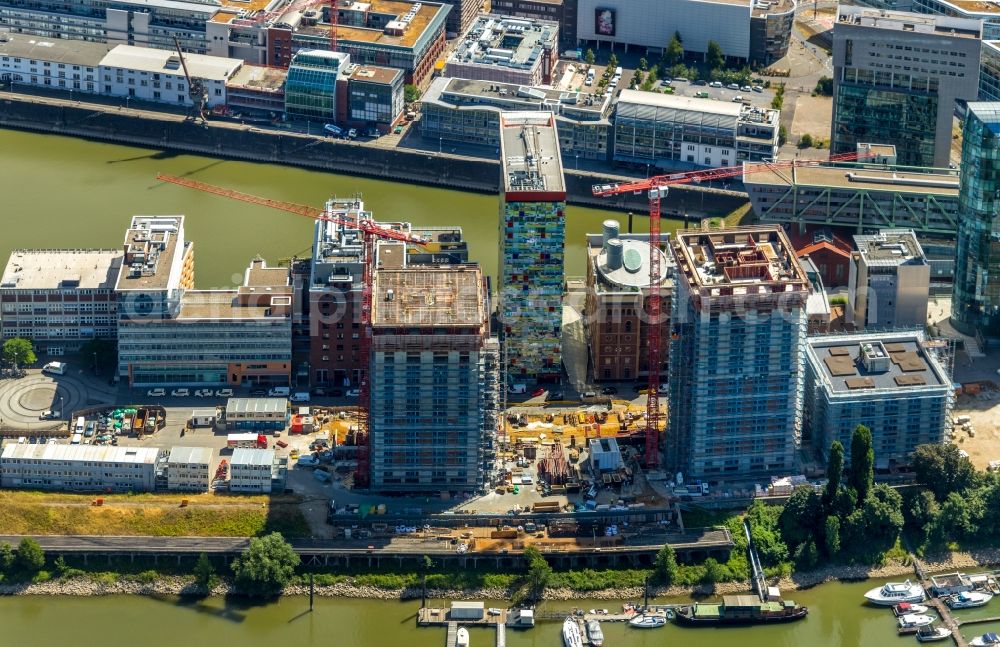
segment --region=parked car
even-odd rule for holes
[[[546,400],[551,401],[558,401],[563,399],[564,395],[562,391],[551,391],[546,395]]]
[[[694,82],[693,85],[700,86],[707,86],[708,82],[707,81],[703,79],[699,79]]]
[[[187,388],[179,388],[171,391],[171,397],[190,397],[190,390]]]
[[[531,397],[538,397],[542,395],[547,391],[544,387],[540,387],[531,392]]]
[[[233,389],[229,388],[223,388],[225,389],[220,389],[215,392],[216,397],[233,397],[234,393]]]
[[[328,395],[328,390],[323,387],[316,387],[312,389],[312,394],[319,397],[326,396]]]
[[[763,92],[763,87],[759,85],[755,85],[750,89],[754,92],[761,93]]]
[[[297,460],[297,465],[301,467],[315,467],[319,465],[320,461],[314,457],[310,455],[302,456]]]
[[[403,129],[403,125],[396,125],[393,131],[394,133],[398,135],[402,133]]]
[[[598,394],[594,391],[587,391],[583,393],[582,392],[581,397],[584,399],[596,398]]]
[[[720,81],[714,81],[710,83],[709,82],[709,87],[716,88],[722,88],[724,84]]]
[[[214,393],[212,389],[199,389],[195,391],[195,397],[213,397]]]
[[[738,83],[731,83],[726,87],[731,90],[740,90],[740,87]]]
[[[162,397],[166,395],[166,390],[163,388],[154,388],[147,391],[147,397]]]
[[[740,87],[740,91],[744,92],[748,92],[752,91],[752,90],[751,86],[747,85]]]
[[[54,410],[45,410],[40,413],[39,418],[41,420],[50,420],[59,419],[61,416],[61,412]]]
[[[268,393],[266,389],[260,388],[251,389],[250,394],[253,397],[265,397]]]
[[[618,393],[618,388],[611,386],[607,386],[601,389],[601,393],[605,395],[614,395]]]

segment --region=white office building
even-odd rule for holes
[[[101,92],[108,95],[181,105],[193,105],[180,57],[176,52],[125,45],[118,45],[100,61]],[[205,86],[208,107],[226,104],[226,84],[243,65],[243,60],[195,54],[185,54],[184,59],[188,74],[194,79],[200,79]]]
[[[156,469],[162,457],[162,450],[155,448],[144,448],[117,446],[7,443],[0,455],[0,486],[7,488],[24,488],[65,491],[124,491],[141,492],[154,490]]]
[[[272,492],[272,483],[279,478],[279,464],[276,459],[276,451],[264,449],[238,448],[234,450],[230,464],[230,491],[235,492],[256,493],[263,494]]]
[[[31,35],[0,33],[0,79],[12,82],[15,89],[20,85],[30,85],[93,93],[99,92],[99,64],[114,45],[79,41],[68,41]]]
[[[930,275],[930,265],[914,232],[907,229],[883,229],[878,234],[853,236],[857,251],[853,252],[850,259],[848,290],[849,307],[846,313],[847,320],[860,329],[922,328],[926,326]]]
[[[206,447],[182,447],[178,446],[170,449],[166,466],[167,489],[173,491],[191,491],[204,492],[210,488],[211,480],[211,470],[213,458],[213,449]]]

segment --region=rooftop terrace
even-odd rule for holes
[[[863,392],[867,390],[896,390],[949,385],[950,382],[937,361],[924,346],[923,336],[916,333],[841,335],[809,338],[807,342],[807,355],[814,370],[830,392],[842,394]]]
[[[716,231],[676,232],[674,250],[680,254],[679,264],[690,285],[699,288],[726,288],[717,294],[742,294],[761,293],[760,287],[767,286],[770,292],[782,292],[807,289],[808,281],[791,244],[783,230],[775,225]]]
[[[481,269],[476,265],[455,266],[425,266],[401,269],[380,269],[376,271],[373,295],[372,320],[374,327],[433,327],[482,326],[486,319]]]

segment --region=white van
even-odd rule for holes
[[[595,70],[592,68],[588,70],[588,71],[585,83],[586,86],[592,86],[594,82],[595,76]]]
[[[86,425],[85,418],[81,416],[77,420],[74,427],[74,434],[81,434],[85,431]]]
[[[299,403],[305,403],[310,401],[310,394],[307,392],[296,392],[290,396],[289,401]]]
[[[268,392],[268,397],[288,397],[290,394],[290,387],[272,387]]]
[[[67,364],[63,362],[51,362],[44,365],[42,369],[42,373],[49,373],[59,375],[64,375],[67,368]]]

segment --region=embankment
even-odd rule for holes
[[[263,129],[231,122],[211,121],[205,125],[196,124],[177,114],[22,94],[4,93],[0,102],[0,127],[74,136],[116,143],[248,161],[289,165],[324,171],[488,193],[498,193],[500,164],[495,160],[345,141],[276,129]],[[747,201],[743,193],[679,186],[670,193],[663,206],[665,215],[689,211],[723,216]],[[567,197],[570,203],[646,214],[646,196],[630,194],[607,200],[591,196],[591,185],[610,180],[624,181],[630,178],[566,170]]]

